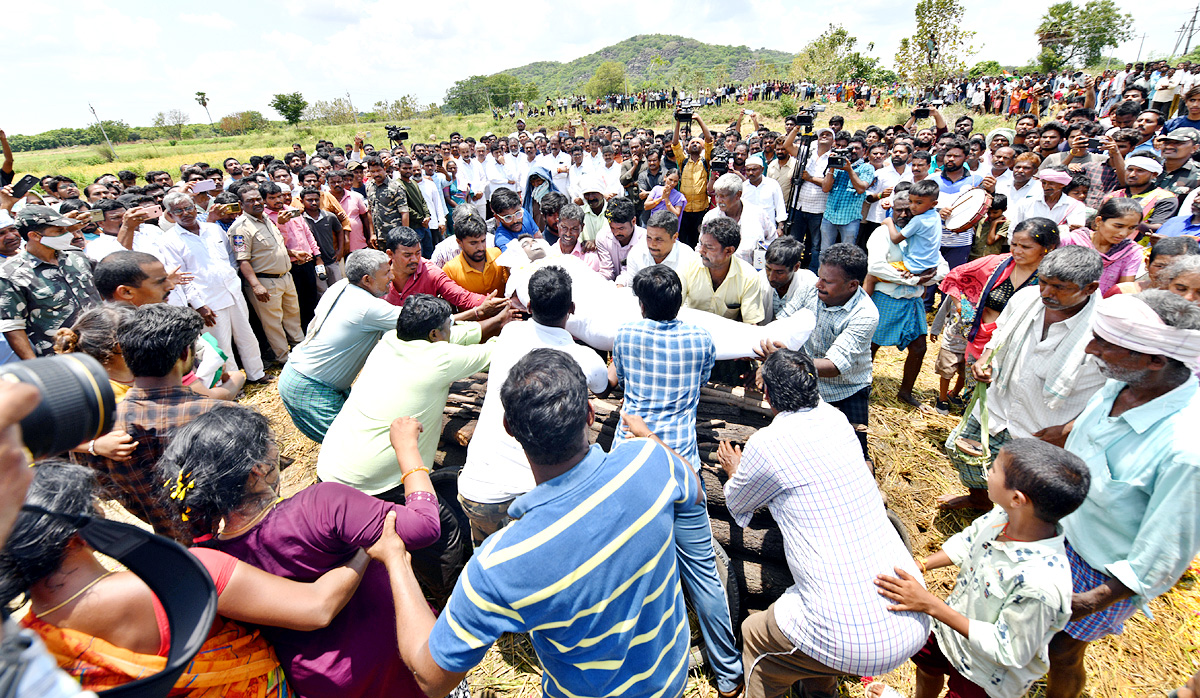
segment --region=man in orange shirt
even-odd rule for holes
[[[487,247],[487,224],[473,207],[460,207],[454,211],[453,223],[454,233],[462,252],[442,267],[445,274],[466,290],[485,295],[497,290],[503,297],[508,275],[508,269],[495,263],[502,251],[496,247]]]

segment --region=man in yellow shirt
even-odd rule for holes
[[[472,207],[457,209],[454,215],[454,233],[461,251],[458,256],[446,263],[443,269],[447,276],[462,287],[472,292],[487,295],[493,291],[504,292],[508,276],[508,269],[497,264],[496,260],[502,252],[498,247],[487,247],[487,226],[483,219]]]
[[[680,274],[683,285],[684,302],[686,306],[750,324],[759,324],[765,319],[759,275],[752,266],[735,255],[741,239],[738,222],[726,217],[706,221],[701,230],[698,249],[699,258],[691,261],[683,268]]]
[[[695,248],[697,243],[704,214],[709,208],[708,182],[710,177],[709,163],[712,155],[713,141],[711,134],[699,114],[694,114],[692,119],[699,128],[699,134],[688,138],[686,157],[680,138],[681,122],[677,117],[671,146],[675,161],[679,165],[680,173],[679,191],[685,196],[686,202],[680,223],[679,240]]]

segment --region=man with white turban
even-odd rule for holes
[[[1119,295],[1101,301],[1094,312],[1093,338],[1085,351],[1097,359],[1101,373],[1109,379],[1074,421],[1042,435],[1048,441],[1065,438],[1065,447],[1088,462],[1092,483],[1085,504],[1062,520],[1073,581],[1072,622],[1051,641],[1047,697],[1074,698],[1082,693],[1085,683],[1084,656],[1088,643],[1122,631],[1124,621],[1176,584],[1200,549],[1200,446],[1194,436],[1200,413],[1195,373],[1200,367],[1200,308],[1166,291],[1151,290],[1135,295]]]

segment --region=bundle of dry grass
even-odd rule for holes
[[[937,550],[945,539],[962,529],[971,519],[970,513],[938,514],[934,502],[940,494],[962,491],[957,476],[941,447],[958,418],[915,409],[895,399],[904,356],[887,347],[881,350],[875,363],[875,379],[869,429],[869,439],[878,481],[890,508],[899,514],[907,525],[916,555],[927,555]],[[1138,615],[1126,625],[1124,634],[1094,643],[1087,654],[1088,695],[1094,698],[1119,698],[1162,695],[1181,684],[1200,667],[1200,567],[1194,567],[1173,590],[1151,603],[1154,621]],[[485,689],[489,695],[523,698],[541,695],[539,664],[527,637],[505,636],[493,647],[470,677],[475,694]],[[297,460],[285,474],[285,494],[290,494],[315,481],[315,461],[319,447],[295,429],[274,386],[252,387],[242,402],[259,410],[272,419],[281,453]],[[931,346],[914,394],[930,404],[936,392],[936,378],[932,368],[937,346]],[[712,698],[717,694],[706,673],[693,669],[686,693],[687,698]],[[948,568],[932,572],[927,579],[935,592],[945,597],[954,583],[955,573]],[[908,693],[914,683],[911,663],[886,676],[878,677]],[[841,687],[843,696],[865,696],[861,683],[847,680]],[[1043,695],[1040,686],[1031,695]]]

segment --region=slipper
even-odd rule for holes
[[[868,684],[866,688],[868,696],[872,696],[871,689],[877,686],[881,687],[878,694],[875,695],[875,698],[903,698],[901,694],[894,688],[882,682],[877,681]]]

